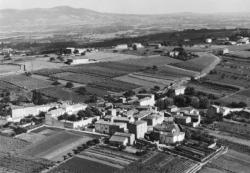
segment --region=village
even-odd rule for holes
[[[207,38],[200,44],[192,46],[167,46],[158,42],[151,42],[144,44],[137,42],[130,44],[119,44],[110,48],[81,48],[67,47],[56,54],[34,55],[28,55],[29,51],[17,51],[10,48],[2,49],[2,62],[3,70],[0,75],[1,104],[0,125],[0,143],[6,146],[0,149],[0,166],[7,170],[12,169],[22,172],[55,172],[66,171],[71,172],[76,169],[80,171],[85,170],[96,172],[103,170],[107,172],[136,172],[145,171],[158,172],[165,171],[193,173],[199,171],[206,165],[221,157],[228,152],[228,144],[234,145],[227,140],[231,137],[224,133],[220,133],[223,125],[228,126],[232,125],[232,131],[240,123],[249,121],[247,117],[250,113],[247,103],[240,100],[225,103],[219,100],[241,92],[247,91],[247,87],[243,88],[219,83],[213,83],[203,79],[214,74],[217,67],[236,55],[231,55],[235,48],[241,49],[249,44],[249,37],[238,36],[236,41],[230,41],[228,37]],[[81,166],[80,161],[93,166]],[[242,139],[242,146],[247,146],[244,142],[248,140]],[[31,61],[23,60],[30,57]],[[189,38],[183,41],[190,42]]]

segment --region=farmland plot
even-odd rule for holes
[[[75,147],[91,139],[90,137],[83,137],[79,135],[64,131],[59,133],[48,137],[38,142],[33,144],[26,149],[25,149],[23,153],[26,155],[33,156],[41,158],[50,159],[58,158],[58,156],[60,156],[66,151],[71,150]]]
[[[123,71],[118,69],[107,68],[98,66],[96,64],[92,64],[93,65],[74,66],[76,67],[69,68],[65,71],[76,73],[83,73],[97,76],[108,77],[110,78],[127,74],[127,71]]]
[[[131,64],[127,64],[119,62],[105,62],[103,63],[96,63],[97,66],[99,66],[112,69],[113,70],[119,70],[124,71],[128,73],[130,73],[143,70],[146,68],[143,66]]]
[[[121,92],[130,90],[135,89],[140,87],[140,86],[133,84],[129,83],[116,80],[108,79],[110,80],[106,80],[101,82],[92,83],[87,86],[93,87],[91,86],[98,88],[108,91],[117,92]]]
[[[154,65],[159,66],[161,66],[169,64],[182,62],[182,61],[175,59],[164,56],[150,56],[146,57],[138,59],[131,59],[120,61],[120,63],[128,64],[131,65],[135,65],[148,67],[149,65],[149,67]]]
[[[227,54],[227,56],[231,56],[237,58],[250,59],[250,51],[232,51],[234,52],[229,52],[231,53]]]
[[[76,93],[72,90],[61,87],[49,87],[51,88],[46,88],[37,90],[37,91],[46,96],[60,100],[65,101],[71,100],[71,101],[75,103],[84,102],[89,99],[87,98],[89,97],[82,96]]]
[[[64,80],[78,83],[85,84],[91,83],[98,82],[105,80],[105,78],[103,78],[96,76],[85,74],[81,74],[68,72],[64,72],[62,73],[58,73],[51,76],[58,79],[60,79]]]
[[[1,78],[0,79],[1,80],[12,84],[21,88],[27,89],[28,90],[32,90],[37,89],[46,88],[51,86],[51,82],[44,80],[38,79],[31,77],[30,77],[23,75],[11,75],[13,76],[8,76]]]
[[[201,53],[199,58],[195,58],[184,62],[172,64],[174,66],[185,69],[189,70],[203,73],[207,73],[213,69],[214,69],[216,65],[220,62],[220,58],[217,57],[211,54],[209,54],[203,53],[202,55]]]

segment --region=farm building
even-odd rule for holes
[[[214,41],[210,38],[208,38],[204,41],[209,44],[213,42]]]
[[[123,132],[127,131],[127,124],[125,123],[118,123],[112,122],[101,120],[100,120],[95,123],[95,128],[96,132],[107,134],[114,134],[116,132]]]
[[[128,45],[126,44],[122,44],[118,45],[114,48],[117,50],[124,50],[128,49]]]
[[[90,60],[87,58],[70,58],[68,59],[67,59],[66,63],[72,65],[82,64],[86,64],[90,63]]]
[[[98,120],[101,118],[98,116],[94,116],[96,117],[88,117],[84,119],[82,119],[78,121],[64,121],[62,120],[64,124],[65,129],[66,128],[75,129],[84,127],[96,120]]]
[[[159,134],[159,139],[160,143],[165,144],[172,144],[183,141],[185,138],[185,133],[180,131],[180,129],[177,124],[173,123],[165,123],[160,125],[158,125],[154,127],[154,133]]]
[[[144,138],[144,136],[147,131],[147,122],[145,121],[140,121],[142,120],[138,121],[137,121],[133,123],[129,123],[128,126],[128,128],[129,132],[135,134],[136,139],[143,138]]]
[[[133,49],[136,50],[141,48],[145,48],[144,47],[141,43],[133,43],[132,46]]]
[[[249,44],[250,43],[249,38],[250,37],[244,37],[240,38],[237,42],[239,44]]]
[[[150,47],[153,47],[158,49],[162,47],[163,46],[159,43],[148,43],[149,48]]]
[[[229,53],[229,49],[225,48],[226,49],[222,49],[220,52],[221,55],[224,55]]]

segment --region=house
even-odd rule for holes
[[[212,117],[217,114],[222,114],[220,115],[225,116],[231,113],[232,112],[238,112],[244,110],[243,108],[230,108],[221,106],[213,105],[208,109],[207,114],[208,117]]]
[[[163,123],[165,124],[160,124],[156,126],[153,128],[154,132],[155,133],[159,134],[159,142],[163,144],[174,144],[178,142],[182,142],[185,138],[185,133],[180,131],[180,129],[177,124],[173,123]]]
[[[124,136],[112,135],[113,136],[109,139],[109,143],[112,145],[117,146],[127,146],[128,142],[128,138]]]
[[[179,51],[171,51],[168,53],[170,57],[178,57],[180,53]]]
[[[117,132],[112,136],[116,136],[125,137],[128,139],[128,145],[133,145],[135,142],[135,135],[131,133],[125,133]]]
[[[173,105],[172,106],[168,106],[166,110],[171,113],[173,112],[177,112],[179,109],[177,106]]]
[[[225,48],[226,49],[222,49],[220,52],[221,55],[224,55],[229,53],[229,49]]]
[[[213,42],[214,41],[210,38],[208,38],[204,41],[209,44]]]
[[[179,86],[175,87],[172,87],[172,90],[173,88],[176,96],[185,94],[185,91],[186,87],[184,86]]]
[[[186,125],[191,123],[191,117],[187,116],[183,116],[179,115],[177,116],[175,116],[175,121],[176,123]]]
[[[139,98],[138,102],[140,106],[154,106],[155,104],[155,98],[154,94],[137,94],[138,99]]]
[[[153,127],[157,125],[158,124],[162,124],[164,120],[164,115],[160,114],[151,114],[146,117],[142,119],[145,121],[146,121],[148,126],[153,126]]]
[[[128,49],[128,45],[126,44],[119,44],[121,45],[117,45],[115,48],[115,50],[124,50]]]
[[[140,49],[145,47],[140,43],[133,43],[132,46],[133,49],[135,50]]]
[[[240,44],[249,44],[250,43],[249,38],[250,37],[243,37],[239,39],[238,39],[237,43]]]
[[[134,119],[137,120],[141,120],[151,114],[152,114],[152,111],[146,110],[142,110],[144,111],[141,111],[134,115]]]
[[[159,43],[148,43],[149,48],[150,47],[153,47],[157,49],[161,48],[163,46]]]
[[[82,119],[78,121],[67,121],[61,120],[63,123],[65,128],[76,129],[85,127],[89,124],[93,123],[93,121],[97,120],[97,121],[101,118],[98,116],[94,116],[96,117],[88,117],[84,119]]]
[[[128,126],[128,128],[129,132],[135,134],[135,138],[138,139],[140,138],[144,138],[144,136],[147,131],[147,122],[145,121],[139,120],[141,121],[137,121],[133,123],[129,123]]]
[[[87,64],[91,62],[88,58],[71,58],[67,59],[66,63],[70,65],[85,64]]]
[[[127,124],[125,123],[110,122],[108,121],[100,120],[95,123],[95,128],[96,132],[107,134],[111,134],[111,135],[115,133],[116,132],[123,132],[127,131]]]

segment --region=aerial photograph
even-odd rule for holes
[[[250,173],[250,0],[0,0],[0,173]]]

